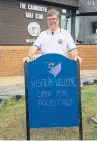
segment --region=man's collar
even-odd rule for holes
[[[54,32],[50,30],[51,29],[48,29],[48,33],[51,34],[53,32],[55,35],[55,33],[59,33],[60,32],[60,28],[58,27],[59,28],[55,31]]]

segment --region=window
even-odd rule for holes
[[[76,16],[76,23],[75,28],[76,26],[75,30],[76,38],[75,36],[76,40],[76,44],[97,44],[97,16]]]
[[[70,11],[65,9],[62,9],[61,22],[61,27],[62,29],[66,29],[67,30],[71,33],[71,22]]]
[[[93,22],[91,23],[92,27],[92,33],[97,33],[97,22]]]

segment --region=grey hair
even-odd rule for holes
[[[56,10],[56,9],[52,9],[47,12],[47,17],[54,15],[56,15],[59,19],[59,11]]]

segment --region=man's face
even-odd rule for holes
[[[59,23],[59,19],[58,19],[57,15],[51,15],[53,16],[48,16],[47,19],[48,26],[51,31],[56,31],[58,27]]]

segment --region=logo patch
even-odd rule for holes
[[[59,44],[62,44],[63,42],[62,38],[61,40],[60,38],[58,41]]]
[[[45,63],[47,72],[52,73],[50,74],[54,75],[55,78],[60,72],[61,70],[61,62],[47,62]]]

